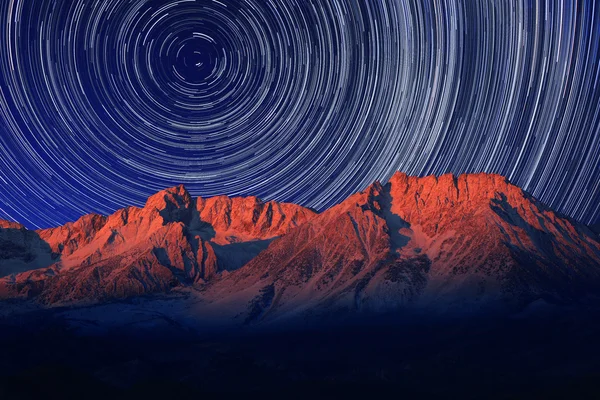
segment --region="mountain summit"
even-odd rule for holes
[[[239,198],[220,197],[193,199],[182,185],[151,196],[143,209],[126,208],[108,217],[92,215],[58,228],[36,232],[60,258],[50,266],[6,277],[0,283],[3,297],[31,297],[48,304],[109,300],[193,285],[201,286],[201,306],[196,306],[195,315],[209,315],[251,323],[297,317],[340,316],[394,312],[401,309],[469,310],[496,309],[519,310],[534,302],[563,303],[582,301],[595,295],[600,287],[600,243],[597,235],[587,227],[557,213],[499,175],[475,174],[413,177],[398,172],[384,185],[378,182],[320,214],[290,203],[263,202],[255,197]]]
[[[586,227],[552,211],[501,176],[486,174],[418,178],[397,172],[385,186],[377,182],[274,241],[269,247],[233,275],[210,283],[204,298],[211,302],[202,306],[213,315],[220,309],[245,309],[248,323],[292,317],[353,317],[360,314],[392,313],[402,309],[422,309],[459,312],[491,309],[518,310],[537,301],[552,303],[570,303],[594,296],[600,286],[600,244],[597,236]]]
[[[122,209],[107,217],[92,214],[60,227],[36,231],[39,236],[60,259],[50,265],[5,278],[1,283],[4,296],[19,296],[35,297],[46,303],[81,302],[100,301],[166,290],[176,286],[206,282],[221,272],[237,269],[265,248],[272,239],[285,233],[313,217],[315,212],[296,205],[273,202],[264,202],[256,198],[231,198],[223,196],[208,199],[192,198],[182,185],[159,192],[150,197],[143,208],[130,207]]]

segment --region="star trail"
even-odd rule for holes
[[[587,224],[599,221],[600,209],[600,7],[595,1],[473,0],[177,0],[3,0],[0,7],[0,217],[38,228],[58,225],[92,211],[107,214],[125,205],[140,205],[154,192],[182,182],[193,195],[254,195],[267,199],[293,202],[323,210],[377,180],[385,181],[397,170],[416,175],[473,172],[499,172],[552,207]]]

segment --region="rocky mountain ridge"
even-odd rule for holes
[[[34,296],[47,303],[78,301],[99,301],[167,290],[174,286],[208,281],[218,272],[238,268],[265,247],[269,241],[311,218],[315,212],[292,204],[261,201],[255,197],[243,198],[216,197],[208,199],[193,199],[182,185],[159,192],[150,197],[143,208],[130,207],[122,209],[107,217],[93,214],[84,216],[77,221],[57,228],[40,230],[36,232],[59,259],[51,265],[4,278],[2,290],[5,297]]]
[[[397,173],[385,186],[377,182],[275,241],[234,275],[211,284],[207,298],[214,299],[214,309],[236,308],[236,304],[249,304],[246,321],[255,321],[276,316],[304,315],[354,315],[358,313],[386,313],[408,308],[447,309],[521,308],[539,300],[546,302],[568,302],[596,295],[600,286],[600,241],[588,228],[550,210],[501,176],[484,174],[419,178]]]
[[[0,294],[4,297],[30,297],[49,305],[104,301],[169,290],[192,284],[199,289],[199,302],[188,311],[199,317],[231,319],[247,324],[291,318],[308,318],[394,312],[407,309],[476,310],[491,308],[521,309],[536,302],[569,303],[596,296],[600,287],[600,240],[589,228],[555,212],[499,175],[483,174],[448,175],[419,178],[397,173],[384,185],[378,182],[320,214],[296,205],[261,201],[255,197],[193,199],[181,185],[150,197],[144,208],[126,208],[108,217],[89,215],[74,223],[37,233],[60,259],[51,266],[6,277],[0,281]]]

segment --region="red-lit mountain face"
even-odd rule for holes
[[[379,313],[408,308],[445,308],[522,307],[539,299],[551,302],[570,302],[596,295],[600,286],[600,243],[597,235],[586,227],[553,212],[501,176],[484,174],[417,178],[398,173],[385,185],[376,183],[319,215],[299,206],[239,198],[192,199],[182,186],[152,196],[143,209],[127,208],[108,217],[87,216],[74,223],[37,233],[61,259],[52,266],[3,278],[1,285],[3,297],[31,296],[45,303],[84,302],[139,295],[195,284],[201,301],[192,308],[197,315],[218,315],[250,323],[282,317],[351,312]]]
[[[75,222],[56,228],[37,231],[37,236],[61,259],[46,268],[33,270],[6,278],[1,282],[3,296],[33,296],[46,303],[92,301],[126,297],[167,290],[176,286],[205,282],[223,271],[238,269],[264,249],[273,238],[282,235],[314,216],[314,212],[297,205],[262,201],[254,197],[242,198],[215,197],[208,199],[193,199],[182,185],[160,192],[149,198],[144,208],[129,207],[118,211],[111,216],[87,215]]]
[[[231,302],[245,302],[249,304],[246,317],[250,320],[289,314],[352,311],[383,312],[405,307],[464,308],[487,306],[522,306],[538,299],[567,302],[597,293],[600,283],[600,244],[597,236],[587,228],[553,212],[500,176],[487,174],[417,178],[398,173],[384,186],[376,183],[277,240],[235,274],[212,284],[206,291],[218,307]]]

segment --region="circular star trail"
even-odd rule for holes
[[[189,0],[167,1],[133,0],[5,0],[0,4],[0,216],[40,228],[60,224],[89,212],[109,213],[125,205],[140,205],[153,192],[183,182],[193,195],[252,195],[325,209],[376,180],[386,181],[396,169],[415,175],[473,172],[499,172],[557,210],[590,224],[600,216],[600,7],[593,1],[543,1],[277,0]]]

